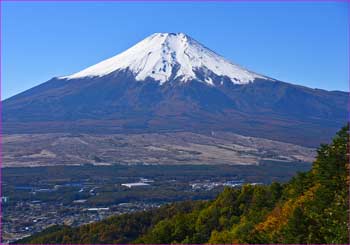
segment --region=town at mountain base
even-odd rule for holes
[[[145,243],[149,244],[180,243],[192,244],[207,243],[211,244],[238,243],[287,243],[291,244],[308,243],[345,244],[349,242],[348,205],[349,165],[347,157],[348,127],[344,127],[336,135],[330,145],[321,145],[318,150],[318,154],[311,170],[305,173],[300,173],[286,184],[274,183],[268,186],[259,186],[245,185],[240,189],[226,188],[215,200],[207,201],[192,201],[170,204],[150,211],[127,214],[110,218],[103,221],[86,225],[76,228],[65,226],[53,226],[41,232],[17,242],[21,243],[50,244],[65,244],[74,243],[78,244],[109,243]]]

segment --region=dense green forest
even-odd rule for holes
[[[239,189],[227,188],[212,201],[193,201],[170,204],[154,210],[123,215],[111,218],[101,222],[90,224],[75,228],[64,226],[55,226],[33,236],[23,239],[19,243],[117,243],[151,243],[155,244],[166,243],[208,243],[212,244],[237,243],[320,243],[345,244],[349,242],[348,209],[348,187],[349,182],[348,171],[347,147],[348,135],[347,128],[343,128],[334,138],[331,144],[319,146],[317,157],[310,171],[297,174],[292,180],[285,184],[274,183],[268,186],[258,185],[246,185]]]

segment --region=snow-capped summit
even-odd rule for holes
[[[183,81],[194,79],[213,85],[212,75],[225,76],[229,78],[233,83],[240,84],[245,84],[253,81],[257,78],[266,78],[232,63],[204,46],[184,33],[155,33],[120,54],[85,69],[77,73],[61,78],[72,79],[97,76],[101,77],[116,71],[128,69],[135,75],[136,80],[143,80],[149,77],[159,81],[161,85],[171,78],[177,78]],[[196,74],[196,70],[205,72],[199,78]]]

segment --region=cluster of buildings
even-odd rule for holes
[[[86,202],[72,202],[71,204],[53,203],[47,203],[39,201],[22,201],[14,203],[14,205],[5,207],[3,211],[2,223],[3,233],[3,243],[10,243],[42,230],[53,225],[62,225],[77,226],[102,220],[110,216],[138,211],[147,210],[152,208],[159,207],[159,204],[139,203],[122,203],[106,207],[89,207],[86,205],[81,205]]]
[[[206,180],[206,181],[190,183],[191,188],[193,191],[197,191],[201,190],[209,191],[217,187],[223,186],[234,187],[239,187],[243,185],[243,184],[258,185],[263,184],[261,183],[247,183],[243,181],[245,180],[232,180],[220,182],[213,182],[209,180]]]

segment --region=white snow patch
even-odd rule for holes
[[[136,80],[143,80],[149,76],[163,84],[174,74],[174,78],[179,78],[183,81],[187,81],[191,79],[196,79],[211,85],[214,85],[212,78],[208,75],[203,79],[196,78],[195,70],[202,69],[210,71],[219,76],[227,76],[234,84],[245,84],[250,82],[257,78],[267,79],[266,77],[256,74],[230,62],[183,33],[173,34],[175,33],[157,33],[148,37],[122,53],[83,70],[70,76],[60,77],[62,79],[73,79],[87,77],[101,77],[119,70],[124,70],[127,68],[135,74]]]

